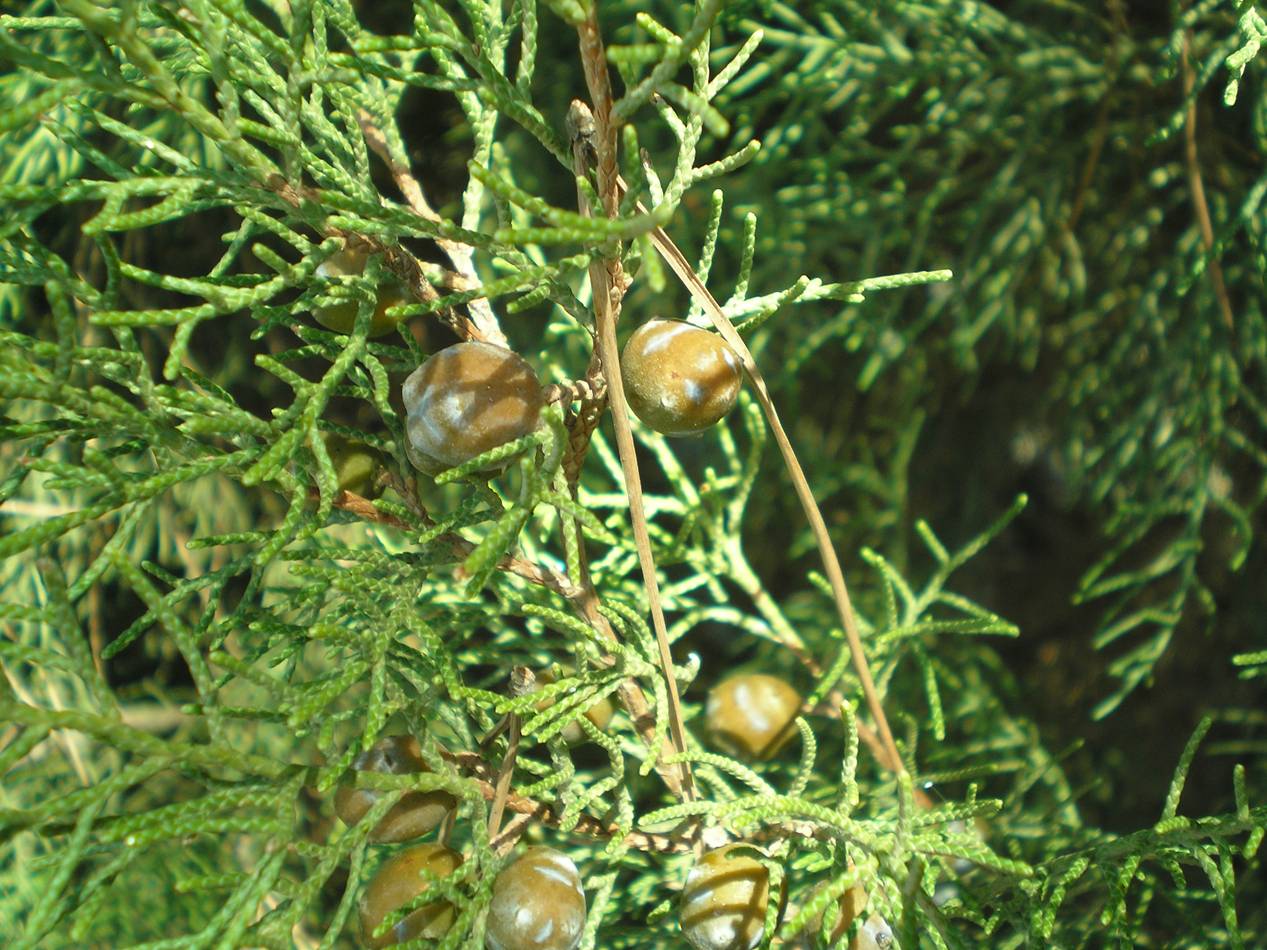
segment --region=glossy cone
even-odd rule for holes
[[[701,432],[714,425],[735,405],[742,382],[742,364],[734,352],[718,335],[684,322],[656,319],[643,324],[629,338],[620,357],[625,392],[630,408],[646,425],[666,435],[687,435]]]
[[[421,937],[437,940],[449,931],[455,917],[454,907],[446,900],[424,905],[406,916],[382,936],[377,938],[371,936],[392,912],[405,906],[426,889],[423,873],[444,877],[453,873],[462,863],[462,855],[437,844],[422,844],[401,851],[381,865],[368,885],[359,902],[359,919],[363,944],[374,950]]]
[[[372,447],[333,432],[326,432],[323,437],[326,450],[336,474],[338,488],[364,497],[375,497],[378,493],[375,483],[375,476],[380,467],[378,454]]]
[[[522,437],[536,430],[545,398],[535,372],[527,362],[510,350],[484,342],[471,341],[454,345],[432,355],[406,379],[401,391],[407,414],[407,446],[410,460],[423,471],[434,472],[457,466],[505,443]]]
[[[836,922],[828,938],[828,945],[832,947],[843,946],[840,942],[855,920],[865,912],[868,901],[867,892],[859,885],[855,885],[842,892],[837,902],[838,909]],[[848,945],[848,950],[888,950],[894,942],[892,930],[878,914],[873,914],[861,921]],[[822,930],[825,912],[806,928],[807,935],[816,936]]]
[[[763,674],[749,673],[735,675],[721,682],[710,691],[706,707],[706,724],[711,739],[716,746],[729,754],[751,760],[768,759],[778,752],[796,731],[794,723],[802,703],[801,695],[783,679]]]
[[[408,792],[391,808],[370,833],[370,840],[379,843],[396,843],[425,835],[437,826],[456,805],[455,797],[444,791]],[[388,774],[412,774],[429,771],[422,759],[417,741],[411,736],[394,736],[381,739],[356,759],[354,766],[357,771],[372,771]],[[358,823],[384,793],[378,790],[355,788],[345,785],[336,790],[335,811],[348,826]]]
[[[404,287],[393,279],[389,279],[376,289],[376,303],[368,334],[372,338],[382,336],[392,331],[399,324],[399,319],[388,316],[386,312],[388,308],[408,303],[410,299]],[[316,275],[326,278],[363,275],[369,255],[359,250],[343,249],[321,263],[316,269]],[[358,304],[350,301],[313,309],[313,316],[322,326],[339,333],[350,333],[354,325]]]
[[[485,945],[488,950],[573,950],[580,943],[586,920],[586,899],[576,866],[566,855],[547,847],[530,847],[500,873],[495,881],[487,920]]]
[[[614,705],[609,697],[604,696],[588,708],[583,714],[599,731],[605,730],[612,720],[614,713]],[[578,745],[586,741],[586,733],[578,721],[573,720],[563,728],[561,735],[569,746]],[[537,674],[537,679],[542,686],[554,682],[553,675],[546,670]],[[543,711],[551,706],[551,700],[543,699],[536,707],[538,711]],[[553,700],[557,701],[563,697]]]
[[[762,940],[769,897],[768,869],[753,855],[764,854],[754,846],[738,843],[725,846],[705,853],[689,873],[680,901],[680,925],[684,936],[695,950],[753,950]]]

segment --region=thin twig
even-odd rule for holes
[[[598,345],[595,341],[585,379],[576,383],[581,405],[571,427],[565,471],[569,490],[576,499],[580,472],[592,435],[608,402],[608,386]],[[570,532],[577,550],[579,598],[576,605],[582,616],[610,642],[617,643],[619,638],[599,608],[600,600],[591,578],[584,535],[576,518],[561,522],[562,530]],[[597,163],[593,115],[584,103],[574,100],[567,116],[577,178],[586,174]],[[649,749],[656,748],[656,725],[644,692],[635,679],[629,678],[619,686],[617,696]],[[674,796],[682,799],[684,792],[681,768],[666,763],[680,751],[670,738],[663,742],[656,756],[656,770]],[[619,260],[613,273],[605,262],[593,261],[589,268],[595,298],[614,279],[620,281]],[[577,197],[579,213],[586,215],[593,213],[583,192],[578,187]],[[600,661],[607,665],[615,664],[614,657],[606,653]]]
[[[618,638],[607,619],[598,609],[598,599],[586,572],[580,585],[574,584],[564,575],[512,556],[506,556],[499,563],[498,568],[556,593],[568,600],[574,611],[606,641],[617,644]],[[635,729],[649,748],[653,748],[656,740],[655,720],[644,692],[636,680],[630,678],[623,681],[617,689],[617,699],[628,714]],[[399,518],[376,508],[370,500],[350,492],[340,491],[333,500],[334,507],[350,512],[369,522],[385,525],[412,533],[414,526]],[[474,544],[450,532],[436,540],[449,545],[455,559],[464,560],[474,549]],[[673,766],[658,764],[657,770],[674,796],[681,797],[681,787],[677,769]],[[389,476],[386,481],[405,499],[412,497],[406,485],[394,476]],[[610,654],[604,654],[598,659],[602,665],[613,666],[616,659]],[[667,759],[675,750],[670,747],[661,749],[660,759]],[[318,496],[314,488],[309,495],[314,501]],[[419,517],[429,521],[419,508]]]
[[[1105,62],[1105,72],[1110,78],[1107,90],[1102,97],[1097,113],[1090,151],[1084,163],[1077,183],[1069,217],[1065,224],[1065,233],[1073,233],[1085,208],[1085,203],[1108,136],[1109,114],[1115,99],[1113,93],[1116,85],[1110,80],[1117,75],[1121,56],[1121,38],[1131,35],[1122,0],[1107,0],[1107,10],[1111,25],[1110,33],[1111,39]]]
[[[804,513],[810,523],[849,646],[854,667],[861,683],[868,708],[875,722],[884,755],[881,763],[898,775],[906,771],[897,749],[868,664],[843,573],[818,505],[781,422],[762,375],[749,350],[717,302],[695,274],[692,267],[663,229],[656,226],[650,233],[654,247],[703,308],[719,333],[741,358],[774,436]],[[638,211],[647,213],[642,203],[638,202]]]
[[[1234,330],[1234,317],[1220,262],[1212,254],[1215,242],[1214,233],[1199,165],[1197,145],[1197,103],[1193,91],[1195,80],[1189,60],[1189,45],[1192,31],[1185,31],[1181,51],[1181,67],[1183,78],[1183,89],[1187,105],[1185,128],[1185,157],[1193,206],[1206,252],[1211,255],[1207,267],[1223,321],[1229,331]]]
[[[741,550],[737,547],[728,553],[732,571],[731,577],[768,620],[781,616],[779,609],[750,568]],[[788,625],[784,623],[770,623],[770,634],[774,640],[790,652],[800,662],[812,679],[819,680],[825,674],[822,665],[809,651],[793,629],[779,629]],[[818,704],[804,704],[802,714],[823,716],[840,720],[845,699],[843,691],[837,686],[833,688]],[[855,722],[859,737],[879,761],[887,762],[888,753],[876,732],[862,722]],[[917,798],[923,794],[916,789]]]
[[[497,794],[494,775],[488,763],[476,753],[452,753],[441,750],[442,757],[457,766],[463,775],[476,782],[483,797],[491,803]],[[524,817],[529,821],[535,820],[557,828],[563,817],[548,804],[511,791],[505,796],[505,810]],[[624,843],[637,850],[662,853],[683,853],[691,849],[691,844],[684,836],[631,832],[624,837]],[[621,832],[617,826],[586,815],[581,815],[573,829],[574,833],[590,837],[612,838]],[[511,821],[498,837],[504,839],[512,832],[512,826],[520,823]]]
[[[521,724],[519,715],[511,712],[508,716],[508,746],[493,788],[495,793],[491,803],[488,824],[488,832],[490,839],[496,839],[510,788],[521,739]]]
[[[1071,211],[1065,226],[1066,232],[1073,232],[1085,207],[1085,201],[1105,144],[1107,139],[1109,110],[1114,97],[1111,90],[1103,96],[1097,115],[1094,135],[1090,151],[1084,163],[1076,189]]]
[[[509,565],[519,576],[552,590],[566,598],[574,611],[605,641],[615,644],[620,641],[608,620],[599,609],[599,599],[590,578],[583,545],[579,548],[581,572],[579,584],[573,584],[565,576],[544,570],[517,559],[509,558]],[[657,737],[655,720],[645,694],[637,680],[631,677],[622,681],[617,690],[617,699],[630,718],[635,730],[649,749],[654,748]],[[413,478],[403,480],[388,470],[381,476],[384,484],[393,488],[405,501],[418,519],[429,524],[431,519],[417,502]],[[672,794],[681,798],[681,788],[677,769],[664,763],[675,751],[669,741],[664,740],[656,769]],[[610,667],[615,665],[616,659],[611,653],[602,653],[598,659],[599,664]],[[375,515],[382,514],[367,501],[361,498],[362,507],[367,507]],[[462,539],[451,536],[450,544],[470,545]],[[408,530],[409,526],[392,519],[399,526]]]
[[[504,856],[513,848],[522,835],[537,817],[533,814],[516,814],[506,825],[496,837],[490,838],[490,846],[498,856]]]
[[[667,687],[669,725],[675,749],[682,758],[680,762],[683,796],[689,801],[696,797],[689,761],[685,758],[686,740],[681,707],[643,502],[640,475],[619,362],[616,327],[627,282],[620,260],[618,247],[609,252],[602,264],[591,264],[590,273],[593,295],[597,349],[607,381],[617,445],[630,506],[630,516],[638,558],[651,613],[662,673]],[[592,102],[593,142],[598,193],[607,217],[616,218],[619,208],[619,178],[616,168],[616,130],[611,120],[612,100],[608,69],[595,3],[590,3],[584,20],[577,26],[582,62]],[[584,110],[584,103],[573,102],[572,114]]]
[[[324,236],[343,238],[349,246],[363,246],[371,253],[382,254],[386,265],[405,285],[415,298],[425,303],[435,303],[440,297],[416,258],[398,243],[385,243],[376,237],[334,227],[323,227]],[[498,326],[494,332],[479,325],[473,320],[446,306],[439,310],[437,316],[463,339],[487,340],[505,346],[505,339]],[[297,186],[287,181],[278,174],[272,174],[263,184],[294,209],[299,210],[308,202],[320,204],[321,197],[315,190],[302,185]]]
[[[617,699],[630,717],[635,729],[649,749],[654,749],[656,740],[656,721],[641,685],[633,677],[623,679],[617,689]],[[599,599],[589,574],[587,562],[581,547],[581,573],[580,594],[573,604],[581,616],[609,642],[618,643],[618,638],[609,621],[599,610]],[[671,741],[665,737],[656,758],[656,771],[674,796],[680,798],[684,796],[680,769],[668,763],[676,751]],[[603,654],[599,659],[600,664],[611,667],[616,661],[612,654]],[[578,539],[582,533],[577,529]]]
[[[511,791],[505,796],[505,810],[516,815],[491,842],[494,849],[501,851],[513,842],[531,822],[536,821],[554,827],[561,825],[562,817],[551,805]],[[751,841],[768,842],[794,837],[819,840],[839,840],[841,834],[834,828],[818,822],[797,820],[781,820],[768,823],[750,834]],[[480,754],[471,752],[451,752],[441,749],[440,756],[455,766],[463,777],[476,783],[483,798],[491,803],[497,795],[493,768]],[[625,845],[635,850],[656,853],[686,853],[692,850],[694,834],[685,834],[680,830],[667,833],[633,832],[625,834],[622,840]],[[611,839],[621,834],[617,825],[582,813],[571,832],[588,837]],[[698,819],[689,819],[693,825]]]
[[[508,732],[508,744],[494,786],[494,795],[491,804],[488,821],[488,834],[491,841],[497,839],[506,800],[509,793],[521,739],[521,719],[517,712],[509,712],[503,721]],[[535,675],[529,667],[517,666],[512,668],[510,679],[510,694],[515,697],[526,695],[536,689]],[[500,726],[494,732],[500,731]]]
[[[362,109],[357,112],[357,119],[367,144],[387,166],[398,188],[415,214],[433,223],[439,223],[442,219],[429,204],[419,184],[408,168],[393,155],[388,140],[367,110]],[[481,282],[474,268],[473,255],[474,247],[437,236],[436,242],[453,263],[456,273],[456,289],[465,291],[479,288]],[[474,330],[473,337],[508,348],[508,343],[487,298],[477,298],[468,302],[467,307]]]
[[[450,809],[442,820],[437,833],[437,843],[444,847],[448,847],[457,821],[457,812]]]
[[[591,392],[580,394],[581,407],[571,421],[568,457],[565,461],[565,471],[569,488],[575,497],[581,470],[592,436],[608,404],[607,381],[597,340],[592,338],[590,359],[585,378]],[[575,99],[570,105],[567,120],[573,155],[573,171],[578,181],[577,204],[579,213],[587,217],[593,214],[587,196],[579,184],[597,164],[596,132],[593,114],[583,102]],[[592,288],[603,283],[602,275],[598,274],[598,262],[593,262],[590,266]]]
[[[547,588],[571,600],[577,597],[578,592],[573,584],[562,574],[513,556],[507,555],[498,564],[498,569],[518,576],[534,584]],[[356,494],[342,490],[333,499],[333,506],[356,515],[363,520],[411,532],[415,530],[413,525],[389,513],[381,511],[368,499]],[[447,545],[457,560],[464,560],[475,550],[475,544],[451,532],[439,536],[436,540]],[[316,489],[310,489],[308,496],[314,500],[319,497]]]

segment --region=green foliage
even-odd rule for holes
[[[862,386],[922,404],[931,385],[912,378],[943,363],[972,370],[987,360],[1034,373],[1042,384],[1017,435],[1020,450],[1053,472],[1063,491],[1103,512],[1105,544],[1084,573],[1078,597],[1104,606],[1096,648],[1111,652],[1112,675],[1120,682],[1098,710],[1104,716],[1149,676],[1181,621],[1209,608],[1210,593],[1197,564],[1213,523],[1233,521],[1231,566],[1243,564],[1252,534],[1250,522],[1262,499],[1264,326],[1261,288],[1263,179],[1257,102],[1240,102],[1241,116],[1199,113],[1200,158],[1214,227],[1214,254],[1202,245],[1182,149],[1185,112],[1179,53],[1190,32],[1196,96],[1224,64],[1237,71],[1250,61],[1258,15],[1250,4],[1238,21],[1233,4],[1201,3],[1173,20],[1112,4],[1028,3],[1012,18],[982,3],[933,15],[925,5],[846,2],[814,12],[775,3],[764,25],[769,56],[745,74],[739,142],[783,116],[736,187],[752,207],[781,203],[797,213],[762,217],[761,243],[813,269],[915,267],[930,259],[954,268],[952,289],[915,308],[899,297],[845,310],[806,333],[771,337],[777,352],[810,372],[840,356],[856,364]],[[1206,269],[1218,259],[1232,310],[1224,314]],[[815,240],[827,228],[837,240]]]
[[[438,947],[480,946],[492,882],[517,834],[570,852],[590,897],[586,949],[679,945],[675,905],[697,831],[760,843],[790,895],[775,945],[822,946],[840,894],[858,884],[904,946],[1257,945],[1267,932],[1260,851],[1266,821],[1262,697],[1264,592],[1252,590],[1267,483],[1267,325],[1262,308],[1264,104],[1257,54],[1267,26],[1253,3],[1212,0],[1153,12],[1119,1],[599,4],[615,85],[624,194],[617,217],[584,214],[602,205],[595,180],[577,176],[563,115],[586,86],[577,53],[590,2],[271,0],[32,0],[0,23],[0,202],[0,928],[15,946],[354,946],[357,898],[389,849],[368,832],[409,790],[447,789],[460,802],[447,836],[466,862],[425,896],[453,900],[458,920]],[[647,517],[685,712],[696,800],[671,795],[670,716],[614,443],[600,426],[572,490],[578,420],[569,400],[592,354],[590,268],[616,255],[632,278],[622,327],[656,313],[700,315],[662,267],[647,236],[660,226],[685,249],[766,372],[850,574],[869,660],[907,771],[882,769],[843,632],[753,397],[703,438],[673,441],[639,427]],[[1027,632],[981,590],[1036,507],[996,473],[1022,463],[1043,467],[1058,490],[1053,521],[1082,510],[1096,525],[1070,588],[1035,572],[1024,584],[1095,605],[1085,639],[1110,658],[1094,715],[1124,714],[1183,641],[1225,622],[1255,633],[1218,660],[1234,696],[1196,683],[1169,787],[1109,749],[1090,771],[1062,744],[1007,659]],[[511,343],[558,391],[535,433],[431,479],[408,464],[400,384],[425,356],[459,336]],[[718,755],[702,723],[707,689],[743,665],[787,677],[808,699],[789,750],[765,764]],[[932,429],[995,375],[1018,374],[1026,391],[999,426],[953,456],[980,455],[991,477],[947,479]],[[416,734],[429,772],[356,773],[351,763],[381,735]],[[376,452],[381,498],[341,492],[329,433]],[[1153,811],[1129,825],[1099,820],[1093,785],[1112,796],[1122,780],[1152,796]],[[514,715],[522,726],[502,841],[488,818]],[[409,288],[395,335],[368,340],[379,280]],[[332,817],[334,788],[349,782],[386,793],[353,828]],[[316,268],[350,243],[376,252],[364,276],[327,280]],[[316,327],[310,311],[339,300],[358,305],[349,334]],[[525,696],[509,688],[513,668],[551,672],[554,681]],[[607,696],[625,707],[605,732],[579,714]],[[1180,808],[1195,776],[1199,781],[1200,812]],[[575,721],[588,742],[569,748],[561,732]]]

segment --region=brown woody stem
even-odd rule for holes
[[[676,752],[682,757],[680,762],[682,793],[687,800],[694,800],[695,792],[690,765],[685,757],[686,740],[678,691],[643,504],[640,475],[620,370],[616,328],[626,284],[617,248],[602,263],[596,262],[590,267],[596,329],[596,346],[607,381],[617,445],[630,505],[630,518],[656,637],[660,665],[667,689],[670,732]],[[578,26],[582,62],[592,102],[593,135],[598,193],[607,217],[615,218],[619,207],[619,178],[616,167],[616,130],[612,120],[612,98],[607,64],[595,3],[590,3],[586,17]]]
[[[1203,245],[1208,254],[1214,250],[1214,234],[1199,163],[1197,144],[1197,107],[1193,92],[1195,80],[1189,59],[1190,31],[1185,31],[1181,52],[1181,67],[1183,78],[1183,92],[1188,101],[1185,123],[1185,158],[1188,174],[1190,191]],[[1229,331],[1234,330],[1234,317],[1220,262],[1211,255],[1207,268],[1223,322]]]

